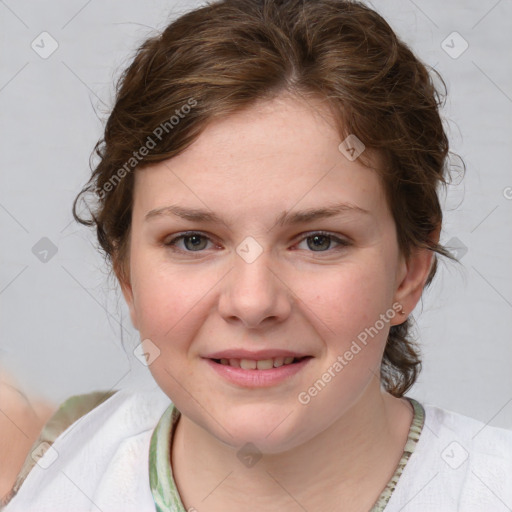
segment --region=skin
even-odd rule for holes
[[[337,149],[341,141],[330,116],[320,102],[283,95],[271,101],[260,102],[248,110],[210,124],[195,143],[177,157],[136,171],[129,259],[121,285],[135,328],[161,351],[149,367],[155,379],[182,413],[172,448],[172,471],[185,507],[203,511],[280,510],[338,510],[341,502],[345,511],[369,509],[392,476],[402,454],[413,415],[410,404],[381,390],[378,375],[389,327],[407,318],[397,313],[307,406],[300,403],[297,395],[311,387],[361,333],[398,302],[408,314],[418,302],[432,262],[431,252],[417,249],[406,262],[398,248],[395,225],[378,174],[357,160],[351,162]],[[262,349],[267,348],[289,349],[314,356],[305,369],[271,388],[250,389],[229,383],[214,373],[200,356],[228,348]],[[291,226],[276,225],[275,218],[285,210],[298,211],[340,202],[354,204],[370,213],[346,212],[339,216]],[[171,205],[211,210],[224,219],[224,224],[191,221],[164,215],[145,221],[148,211]],[[264,251],[250,264],[236,253],[237,246],[250,235]],[[246,467],[237,456],[238,450],[251,441],[263,456],[253,467]],[[306,237],[320,229],[350,243],[346,246],[321,241],[319,250]],[[163,244],[187,230],[200,231],[198,252],[191,240],[179,240],[174,248]]]
[[[0,499],[8,494],[15,482],[17,476],[29,452],[32,445],[37,439],[41,430],[46,422],[56,410],[56,406],[46,401],[34,398],[30,401],[19,389],[12,377],[0,369],[0,495]]]

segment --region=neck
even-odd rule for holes
[[[405,445],[413,415],[412,407],[406,399],[399,399],[380,391],[380,384],[378,389],[369,386],[359,400],[337,421],[311,440],[288,451],[276,454],[264,454],[255,465],[246,468],[237,457],[238,448],[228,446],[182,415],[176,428],[172,449],[172,464],[174,479],[186,510],[217,511],[229,512],[242,509],[251,503],[251,508],[269,511],[287,510],[301,506],[307,510],[335,510],[343,502],[343,511],[369,509],[377,499],[396,469]]]

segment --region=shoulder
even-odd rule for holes
[[[55,405],[44,399],[33,396],[27,397],[19,387],[18,383],[0,367],[0,503],[3,496],[10,491],[32,444],[37,438],[44,424],[56,409]]]
[[[97,391],[90,393],[72,396],[65,400],[51,416],[43,426],[41,431],[35,442],[31,446],[25,459],[22,467],[11,490],[3,499],[1,504],[6,505],[18,491],[24,481],[34,466],[43,456],[48,450],[57,438],[70,426],[113,395],[116,391]]]
[[[477,512],[509,510],[504,504],[512,506],[512,430],[494,427],[474,418],[427,403],[422,403],[425,413],[424,423],[417,445],[406,466],[386,509],[390,511],[414,512],[441,509],[446,512],[460,510],[470,510]]]
[[[69,397],[45,425],[37,441],[33,444],[15,484],[4,504],[16,502],[20,511],[25,503],[32,503],[36,494],[50,496],[59,486],[59,474],[68,474],[84,471],[87,475],[87,485],[98,485],[98,480],[120,448],[128,445],[127,441],[153,429],[162,413],[169,404],[171,400],[157,387],[147,391],[136,392],[128,390],[110,391],[100,391]],[[41,511],[45,507],[41,501]]]
[[[425,424],[440,441],[452,439],[460,444],[460,451],[463,456],[465,450],[468,456],[493,458],[500,459],[512,469],[512,430],[492,426],[474,418],[449,410],[432,405],[424,404],[425,414]]]

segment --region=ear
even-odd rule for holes
[[[430,274],[434,259],[434,254],[432,250],[425,248],[413,247],[408,258],[402,255],[400,258],[399,270],[397,274],[397,287],[395,293],[394,302],[401,304],[404,315],[398,315],[391,321],[391,325],[396,325],[404,322],[408,315],[413,311],[420,299],[427,280]],[[440,226],[432,233],[430,238],[432,242],[438,243],[440,232]]]
[[[134,328],[138,330],[138,325],[136,312],[134,300],[134,296],[131,282],[130,277],[130,273],[126,271],[122,264],[117,261],[115,261],[113,265],[114,271],[119,283],[122,292],[125,300],[129,309],[132,324]]]

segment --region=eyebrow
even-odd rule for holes
[[[288,211],[284,211],[275,219],[275,224],[280,226],[301,224],[332,217],[347,213],[363,214],[368,215],[370,212],[358,206],[348,203],[338,203],[327,207],[321,208],[313,208],[295,212]],[[155,209],[148,212],[145,216],[145,221],[147,221],[164,216],[176,216],[189,221],[198,222],[203,222],[215,224],[226,224],[222,219],[214,213],[206,210],[191,208],[186,208],[176,205],[171,205],[164,207]]]

